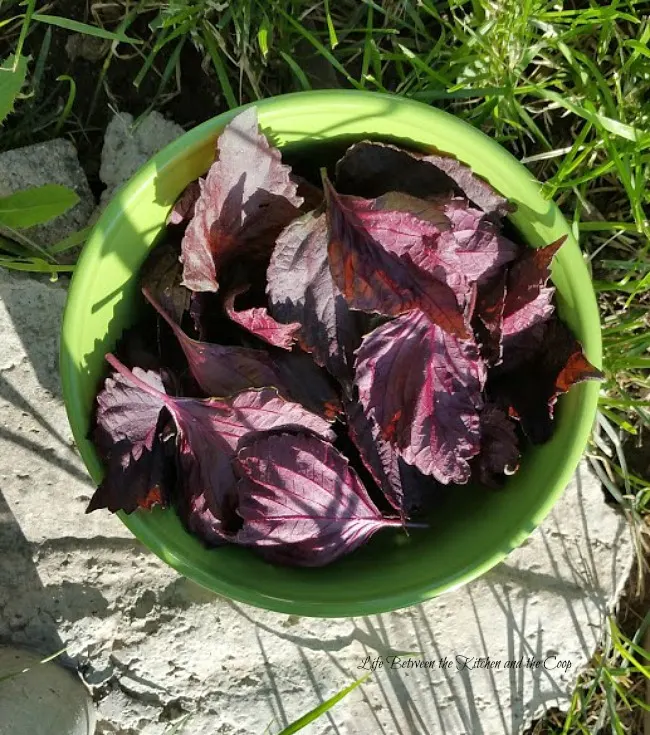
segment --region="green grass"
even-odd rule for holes
[[[229,4],[208,0],[121,0],[119,17],[109,16],[108,4],[100,4],[90,22],[113,36],[111,53],[107,56],[98,83],[98,91],[109,68],[126,50],[141,57],[141,66],[132,83],[138,86],[151,74],[158,80],[158,90],[150,105],[161,105],[182,81],[182,57],[187,44],[193,44],[204,57],[204,70],[218,80],[224,107],[282,92],[332,85],[393,92],[443,107],[494,137],[528,165],[571,222],[591,268],[602,314],[605,374],[598,421],[588,458],[606,487],[621,504],[635,532],[640,582],[648,569],[647,524],[650,511],[650,482],[643,467],[627,459],[648,443],[650,413],[650,2],[643,0],[553,0],[336,0],[241,0]],[[592,732],[595,723],[614,733],[630,732],[628,704],[637,705],[639,681],[647,678],[648,666],[634,640],[621,638],[614,626],[605,636],[605,644],[593,666],[582,676],[569,715],[557,726],[548,720],[537,732]],[[65,108],[25,116],[29,124],[60,130],[74,111],[74,100]],[[25,6],[6,0],[0,20],[18,16],[0,28],[21,43]],[[37,84],[47,52],[29,66],[28,85]],[[135,32],[146,21],[147,33]],[[60,7],[42,12],[63,14]]]

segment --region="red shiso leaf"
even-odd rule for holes
[[[377,197],[392,189],[423,199],[437,195],[462,194],[486,213],[500,215],[510,212],[514,207],[489,184],[472,171],[470,167],[449,156],[410,152],[391,145],[364,141],[351,146],[336,166],[336,187],[341,191],[371,198]]]
[[[422,199],[397,191],[388,191],[375,199],[364,199],[360,197],[354,197],[363,202],[368,202],[368,208],[379,211],[396,211],[410,214],[436,228],[435,232],[449,231],[453,224],[445,212],[445,200],[434,198]]]
[[[276,385],[279,381],[279,377],[269,356],[264,352],[255,349],[197,341],[188,336],[153,297],[145,290],[144,295],[173,331],[186,356],[191,372],[201,389],[207,396],[226,396],[244,390]]]
[[[148,508],[155,504],[167,505],[174,473],[165,451],[163,436],[170,417],[161,413],[163,405],[157,398],[140,390],[117,372],[105,379],[104,386],[97,396],[96,425],[93,434],[94,441],[107,466],[107,473],[91,499],[86,512],[91,512],[99,508],[106,508],[112,512],[120,510],[130,513],[141,507]],[[134,368],[134,375],[160,392],[165,390],[159,374]]]
[[[107,377],[96,399],[96,428],[94,434],[94,440],[101,453],[106,454],[120,441],[125,440],[130,444],[133,458],[137,459],[145,449],[151,451],[156,437],[156,428],[160,412],[164,405],[156,394],[144,392],[138,388],[125,376],[117,372]],[[143,370],[135,366],[132,373],[135,377],[154,388],[157,393],[165,394],[165,389],[160,375],[156,372]]]
[[[392,507],[402,513],[408,508],[404,498],[400,468],[400,459],[396,450],[382,435],[377,425],[369,419],[360,403],[356,401],[349,401],[345,406],[349,437],[357,448],[364,465]]]
[[[346,201],[376,240],[386,249],[399,256],[407,256],[415,265],[445,281],[453,290],[461,303],[467,305],[472,296],[471,283],[482,284],[516,257],[519,247],[500,235],[497,226],[481,211],[471,207],[465,198],[442,198],[426,201],[395,192],[390,192],[374,200],[369,200],[347,196]],[[389,218],[400,224],[398,237],[386,224]],[[393,209],[389,215],[379,214]]]
[[[507,293],[504,310],[503,336],[507,337],[548,319],[553,312],[552,299],[554,289],[546,285],[550,277],[550,268],[552,259],[566,240],[566,235],[544,248],[526,248],[515,262],[511,265],[508,276]]]
[[[300,208],[304,212],[310,212],[318,208],[323,204],[324,196],[322,189],[310,183],[307,179],[295,174],[291,174],[291,178],[297,184],[297,195],[303,199],[303,203]]]
[[[514,369],[509,369],[506,361],[489,379],[487,388],[489,396],[513,418],[518,419],[525,434],[535,443],[543,443],[551,437],[554,407],[558,397],[569,390],[573,384],[592,379],[599,380],[603,378],[603,373],[592,365],[586,358],[579,343],[568,327],[556,317],[543,324],[538,324],[527,331],[542,333],[537,342],[538,349]]]
[[[182,273],[182,266],[179,260],[180,248],[178,241],[171,239],[155,247],[147,259],[142,269],[140,282],[142,287],[151,293],[154,297],[169,314],[176,323],[180,324],[185,313],[189,310],[191,293],[188,289],[181,285]]]
[[[191,528],[193,522],[202,520],[201,527],[194,528],[207,543],[216,543],[221,536],[226,537],[239,525],[235,513],[237,501],[232,461],[240,444],[258,433],[281,429],[299,431],[311,431],[327,439],[334,439],[328,422],[307,411],[300,405],[286,401],[272,389],[265,389],[240,393],[228,399],[208,399],[201,401],[189,399],[176,399],[175,408],[170,408],[179,429],[179,459],[184,485],[184,493],[194,510],[188,520]],[[210,519],[206,525],[205,508],[220,524]],[[202,507],[205,512],[196,514]]]
[[[238,543],[253,547],[267,559],[279,563],[306,566],[323,566],[356,549],[380,529],[400,525],[400,521],[385,519],[371,501],[363,485],[345,457],[330,444],[312,436],[298,435],[269,435],[248,444],[238,452],[236,463],[238,473],[242,478],[239,485],[239,514],[243,520],[243,526],[235,538]]]
[[[505,270],[501,275],[497,275],[490,281],[479,288],[473,323],[474,328],[479,344],[482,358],[490,365],[496,365],[501,362],[503,351],[502,339],[503,313],[506,296],[506,288],[507,274]]]
[[[333,420],[341,409],[338,397],[323,371],[305,353],[280,350],[274,355],[257,349],[197,341],[189,337],[182,330],[147,292],[142,292],[175,334],[186,356],[192,375],[203,392],[209,396],[226,396],[244,390],[266,387],[275,387],[283,396],[297,401],[312,411]]]
[[[272,356],[273,365],[279,377],[278,382],[280,386],[287,386],[279,391],[304,406],[309,410],[332,422],[341,413],[342,409],[339,395],[327,373],[314,362],[311,356],[299,350],[293,350],[293,352],[279,351]]]
[[[445,330],[462,337],[468,337],[468,332],[464,317],[454,293],[444,280],[446,275],[442,269],[427,271],[416,264],[408,252],[410,247],[424,248],[422,241],[425,233],[434,237],[440,232],[436,227],[407,213],[393,212],[374,212],[366,208],[366,200],[338,195],[329,182],[325,181],[328,206],[329,243],[328,248],[329,264],[334,281],[353,309],[392,316],[418,308]]]
[[[406,462],[415,465],[424,475],[431,475],[443,483],[464,483],[469,479],[470,469],[468,461],[479,452],[479,412],[482,406],[481,393],[485,378],[484,369],[476,345],[470,340],[461,341],[431,322],[423,313],[413,311],[379,327],[365,337],[357,353],[356,382],[359,389],[359,399],[369,419],[377,424],[384,438],[395,446]]]
[[[249,289],[244,287],[232,292],[225,300],[225,308],[228,315],[233,321],[264,341],[273,346],[287,350],[291,350],[296,340],[296,336],[301,327],[300,323],[296,321],[289,323],[280,323],[273,318],[265,307],[252,308],[236,311],[235,302],[238,295]]]
[[[520,249],[517,245],[500,234],[498,226],[477,209],[470,207],[466,199],[453,198],[444,203],[444,211],[452,224],[453,237],[447,236],[441,240],[437,248],[440,260],[448,269],[463,274],[467,280],[483,284],[502,270],[504,266],[515,259]]]
[[[194,399],[173,397],[166,394],[159,379],[136,369],[132,372],[111,355],[107,355],[107,360],[119,375],[119,380],[110,379],[104,392],[102,410],[98,412],[97,420],[105,439],[109,437],[129,441],[131,458],[138,460],[151,447],[155,447],[156,433],[160,412],[165,409],[175,424],[178,476],[185,505],[192,510],[185,521],[209,544],[228,539],[237,526],[235,481],[232,469],[232,460],[242,441],[253,437],[258,433],[282,429],[286,431],[308,431],[329,440],[335,438],[329,423],[295,403],[284,400],[271,388],[242,392],[229,398]],[[149,464],[139,465],[141,471],[149,471]],[[117,469],[109,463],[109,471]]]
[[[496,405],[488,402],[480,413],[481,449],[479,455],[471,462],[480,482],[488,487],[499,487],[505,479],[505,475],[512,475],[518,469],[520,454],[516,426],[503,410]]]
[[[188,226],[182,242],[183,284],[194,291],[217,291],[220,270],[234,257],[251,259],[268,257],[278,234],[298,213],[303,201],[297,194],[297,185],[291,178],[290,168],[282,164],[280,152],[269,144],[265,136],[259,133],[256,108],[251,107],[232,120],[223,131],[217,140],[218,158],[203,181],[201,194],[195,205],[194,217]]]
[[[281,234],[277,241],[267,272],[268,290],[272,315],[283,322],[296,322],[301,325],[299,335],[301,347],[312,354],[314,360],[342,382],[351,381],[354,351],[361,342],[355,315],[350,312],[347,302],[335,284],[329,269],[327,247],[328,241],[326,214],[308,213],[291,223]]]
[[[196,203],[201,193],[202,187],[202,179],[197,179],[189,183],[174,205],[167,219],[167,224],[174,225],[179,225],[191,221],[194,216],[195,208]]]
[[[436,499],[440,487],[439,483],[430,476],[425,476],[415,467],[406,463],[392,444],[385,440],[378,428],[366,415],[359,401],[349,401],[346,405],[346,412],[348,435],[358,450],[361,460],[376,484],[380,488],[389,504],[398,511],[402,520],[406,519],[411,512],[423,510],[431,506]]]

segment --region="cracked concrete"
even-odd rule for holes
[[[164,735],[172,723],[189,713],[186,734],[259,735],[272,722],[271,733],[333,694],[363,672],[361,666],[396,651],[420,651],[422,660],[436,660],[435,668],[377,668],[368,682],[305,732],[314,735],[357,733],[515,735],[535,715],[554,705],[565,708],[577,674],[597,646],[606,613],[628,575],[633,553],[624,520],[604,502],[601,487],[584,464],[546,522],[502,564],[474,583],[426,604],[384,615],[338,620],[305,619],[263,611],[213,595],[173,572],[135,540],[117,518],[107,513],[83,514],[93,488],[72,443],[56,374],[57,339],[65,293],[64,287],[0,273],[0,641],[33,646],[46,654],[68,646],[68,663],[76,667],[95,695],[99,735]],[[503,663],[496,669],[458,669],[460,657],[486,657]],[[521,661],[522,668],[505,668],[505,660]],[[526,668],[527,658],[542,662],[535,668]],[[444,656],[452,667],[439,668]]]
[[[166,118],[156,110],[136,122],[131,114],[124,112],[116,113],[107,127],[101,157],[100,177],[106,188],[101,197],[100,208],[104,207],[120,186],[154,155],[185,132],[183,128]]]

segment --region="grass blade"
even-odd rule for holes
[[[36,0],[27,0],[27,6],[24,17],[19,38],[15,48],[15,55],[20,57],[23,48],[29,26],[34,12]]]
[[[43,23],[59,27],[70,31],[113,41],[138,45],[144,42],[141,40],[132,38],[127,36],[121,32],[112,32],[100,27],[91,25],[63,17],[37,13],[33,13],[33,19]]]
[[[329,5],[329,0],[324,0],[324,9],[326,17],[330,46],[333,49],[335,49],[339,42],[331,15]]]
[[[68,75],[61,75],[57,77],[57,81],[67,81],[69,84],[69,88],[68,97],[61,113],[57,121],[54,131],[54,137],[58,136],[65,122],[70,115],[73,107],[76,96],[76,84],[73,78]]]
[[[296,61],[283,51],[279,51],[281,56],[287,64],[296,77],[300,85],[303,90],[311,90],[311,85],[307,77],[302,68],[298,65]]]
[[[305,727],[329,710],[342,699],[368,679],[370,672],[359,679],[300,718],[281,731],[280,735],[292,735]]]
[[[226,102],[230,108],[234,108],[238,106],[238,102],[228,78],[227,72],[221,56],[220,51],[212,33],[210,25],[205,23],[201,34],[206,48],[212,60]]]
[[[74,272],[75,265],[70,265],[50,264],[43,260],[36,258],[26,261],[22,260],[8,259],[0,258],[0,266],[10,270],[33,273],[48,273],[54,275],[65,272]]]
[[[619,121],[596,112],[588,110],[586,108],[575,103],[555,92],[544,88],[538,87],[534,92],[539,96],[562,107],[597,126],[601,127],[613,134],[634,142],[646,141],[647,137],[635,128]]]
[[[92,226],[88,226],[70,235],[48,248],[48,252],[53,255],[60,254],[80,245],[84,244],[93,229]]]
[[[363,85],[351,76],[345,68],[319,40],[308,30],[283,9],[280,5],[274,7],[279,14],[283,16],[289,24],[313,46],[338,72],[344,76],[351,85],[357,89],[363,89]]]

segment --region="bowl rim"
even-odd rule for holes
[[[282,95],[241,106],[218,115],[190,130],[156,154],[119,188],[95,225],[78,261],[71,283],[65,308],[61,335],[60,368],[63,397],[74,437],[85,464],[94,480],[99,481],[99,461],[93,446],[86,437],[87,416],[83,419],[77,387],[77,367],[65,347],[80,326],[84,308],[84,266],[93,262],[103,244],[103,230],[109,230],[111,221],[123,215],[124,203],[150,185],[156,172],[161,173],[172,167],[191,147],[217,137],[218,133],[232,118],[251,105],[259,108],[261,128],[266,126],[265,116],[271,113],[290,116],[291,110],[310,105],[340,106],[361,113],[365,105],[370,110],[375,108],[378,100],[418,114],[437,117],[455,127],[458,133],[469,139],[481,138],[487,148],[498,149],[503,165],[522,178],[522,172],[536,185],[538,202],[542,201],[540,185],[523,165],[491,139],[470,125],[442,110],[394,95],[354,90],[320,90]],[[220,580],[170,551],[147,524],[142,523],[139,513],[118,515],[135,536],[159,557],[183,575],[216,592],[238,601],[279,612],[321,617],[332,617],[380,613],[416,604],[462,586],[483,574],[505,558],[514,547],[522,543],[549,512],[568,484],[584,450],[597,409],[599,386],[593,382],[581,385],[582,399],[575,432],[553,487],[526,525],[513,532],[512,548],[487,555],[482,562],[462,570],[451,579],[429,585],[398,590],[388,596],[354,601],[295,601],[268,595]],[[567,242],[560,252],[570,263],[572,274],[590,284],[589,274],[571,230],[556,205],[543,199],[547,211],[548,229],[567,234]],[[601,359],[600,321],[595,296],[592,288],[589,300],[579,310],[589,334],[589,344],[585,343],[585,349],[592,363],[599,367]],[[472,168],[489,181],[492,177],[489,172],[480,171],[473,163]],[[525,196],[528,204],[531,196],[529,191]]]

